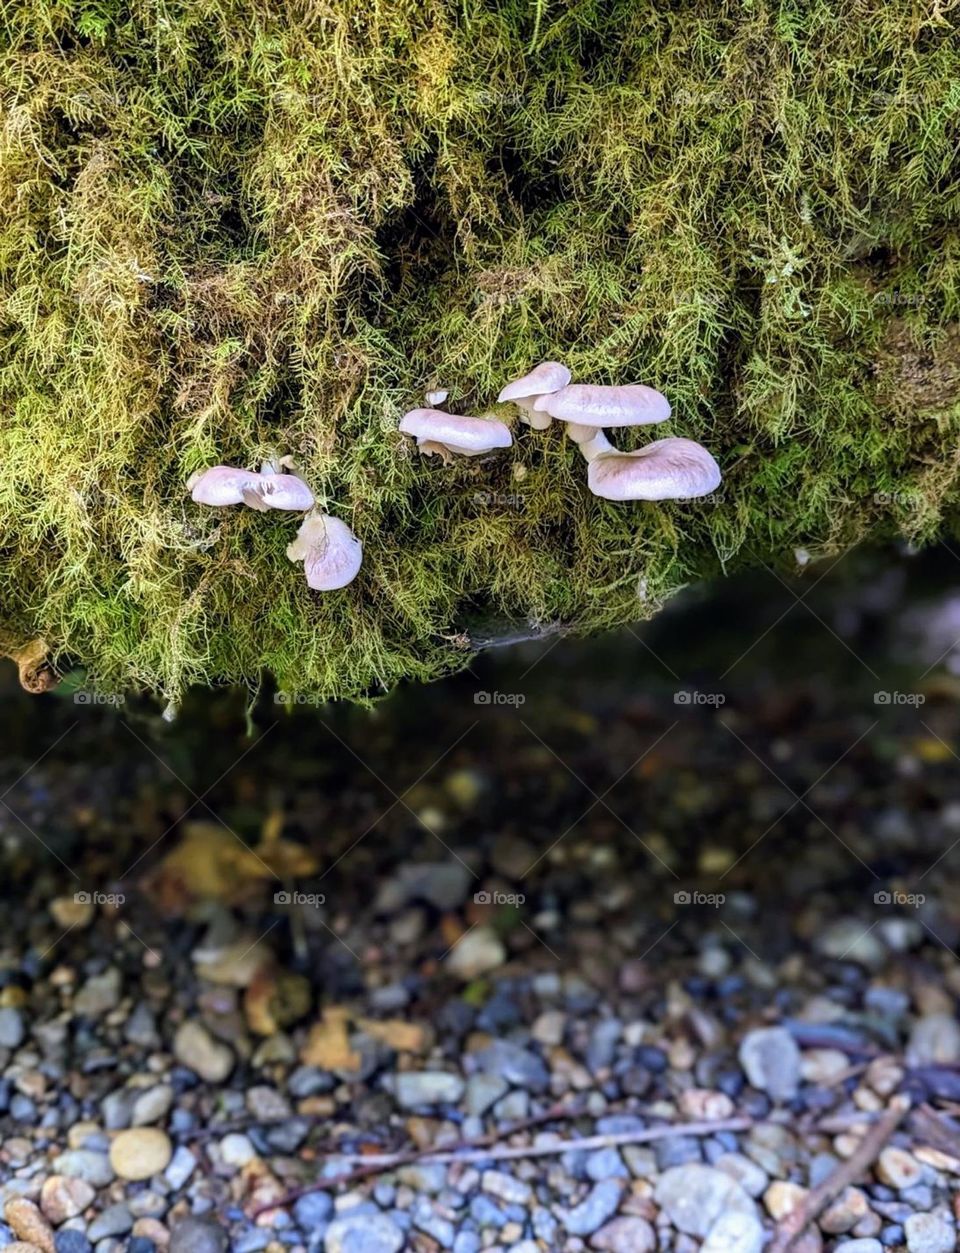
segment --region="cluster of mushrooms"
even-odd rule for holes
[[[587,482],[593,495],[612,501],[690,499],[712,493],[721,483],[721,471],[711,454],[697,442],[682,438],[664,438],[629,453],[615,449],[602,428],[657,424],[670,416],[670,404],[660,392],[644,385],[607,386],[571,384],[571,372],[559,362],[543,362],[526,375],[503,388],[497,401],[517,404],[522,422],[539,431],[548,428],[553,420],[562,421],[588,463]],[[362,560],[362,544],[343,520],[316,510],[314,494],[297,472],[289,457],[276,462],[265,462],[258,473],[220,464],[195,475],[188,481],[193,501],[216,507],[242,504],[259,511],[274,509],[306,513],[295,539],[286,550],[289,560],[302,563],[309,588],[325,592],[345,587],[358,575]],[[451,462],[457,455],[475,456],[512,445],[511,430],[497,419],[450,414],[435,408],[419,408],[404,414],[399,430],[415,438],[421,452]],[[446,391],[427,392],[428,404],[444,403]]]
[[[721,483],[721,472],[713,456],[700,444],[684,438],[664,438],[633,452],[620,452],[610,443],[602,428],[656,424],[670,417],[670,405],[665,396],[646,385],[609,386],[572,384],[570,370],[558,362],[544,362],[521,378],[508,384],[499,394],[498,402],[514,402],[520,410],[520,420],[536,430],[546,429],[555,419],[566,423],[569,436],[579,447],[588,464],[588,485],[593,495],[614,501],[688,499],[711,494]],[[422,408],[409,411],[401,421],[400,430],[415,437],[422,453],[452,460],[455,455],[473,456],[512,445],[512,435],[505,424],[490,417],[468,417]],[[433,393],[441,404],[447,393]]]
[[[313,492],[298,474],[289,458],[284,458],[279,462],[264,462],[259,473],[228,466],[215,466],[193,476],[189,482],[192,498],[196,502],[217,507],[243,504],[258,511],[273,509],[296,512],[310,511],[302,522],[295,539],[286,549],[290,561],[303,563],[308,586],[317,591],[331,591],[347,586],[358,574],[362,560],[362,544],[342,520],[316,510]]]

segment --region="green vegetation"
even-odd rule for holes
[[[648,0],[290,0],[0,0],[0,276],[3,316],[0,332],[0,632],[22,642],[39,637],[106,688],[147,687],[175,700],[186,685],[276,677],[282,686],[351,698],[463,664],[465,628],[481,614],[592,630],[646,617],[683,584],[750,562],[792,565],[794,548],[832,554],[867,536],[929,539],[955,520],[960,469],[960,42],[951,5],[893,0],[661,4]],[[448,467],[420,456],[395,428],[429,385],[448,386],[453,410],[487,412],[502,383],[552,356],[592,381],[653,383],[671,397],[675,418],[655,432],[698,438],[719,458],[726,477],[721,502],[613,506],[588,496],[584,463],[558,426],[543,434],[517,426],[512,450]],[[195,469],[291,452],[321,500],[363,539],[364,570],[345,591],[316,595],[284,554],[297,523],[283,516],[192,505],[184,486]]]

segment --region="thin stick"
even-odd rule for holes
[[[409,1164],[437,1164],[517,1159],[561,1154],[582,1149],[589,1150],[655,1141],[677,1135],[707,1136],[726,1131],[745,1131],[756,1125],[751,1118],[736,1117],[722,1120],[672,1124],[631,1132],[568,1138],[550,1145],[510,1146],[493,1143],[494,1137],[465,1141],[444,1151],[416,1150],[391,1154],[361,1155],[344,1155],[347,1163],[361,1163],[351,1170],[312,1183],[289,1193],[279,1200],[262,1205],[253,1211],[252,1217],[287,1206],[306,1194],[351,1185],[366,1178]],[[538,1118],[540,1122],[582,1116],[583,1108],[557,1108]],[[523,1128],[516,1128],[506,1133],[512,1135]]]
[[[859,1146],[849,1158],[839,1164],[823,1182],[809,1192],[801,1203],[781,1220],[766,1253],[787,1253],[808,1226],[850,1185],[858,1180],[868,1170],[892,1136],[910,1108],[910,1099],[904,1095],[893,1096],[887,1109],[864,1135]]]

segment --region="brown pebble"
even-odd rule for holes
[[[83,1179],[53,1175],[43,1182],[40,1197],[40,1207],[45,1217],[55,1226],[79,1215],[91,1204],[95,1196],[95,1189]]]
[[[143,1217],[136,1220],[132,1229],[132,1236],[141,1237],[151,1240],[157,1248],[164,1249],[168,1247],[170,1240],[170,1232],[158,1219],[150,1217]]]
[[[43,1253],[55,1253],[54,1237],[51,1227],[35,1203],[24,1198],[16,1197],[8,1201],[4,1207],[4,1218],[16,1236],[22,1240],[37,1247]]]

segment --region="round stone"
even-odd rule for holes
[[[81,1179],[68,1177],[61,1175],[52,1175],[45,1180],[41,1188],[40,1201],[41,1210],[47,1219],[56,1226],[82,1213],[91,1203],[96,1195],[93,1186]]]
[[[126,1180],[145,1180],[163,1171],[169,1163],[172,1155],[172,1148],[170,1140],[166,1133],[156,1128],[141,1127],[120,1132],[112,1142],[110,1150],[110,1162],[117,1175]]]
[[[235,1062],[234,1054],[228,1045],[216,1041],[200,1022],[187,1021],[178,1028],[174,1041],[174,1053],[179,1061],[209,1083],[218,1084],[224,1082],[231,1072]]]
[[[404,1233],[384,1214],[356,1214],[336,1219],[327,1229],[324,1238],[324,1253],[399,1253],[405,1242]]]
[[[192,1217],[187,1217],[178,1222],[172,1230],[167,1253],[224,1253],[227,1247],[227,1233],[213,1221]]]

